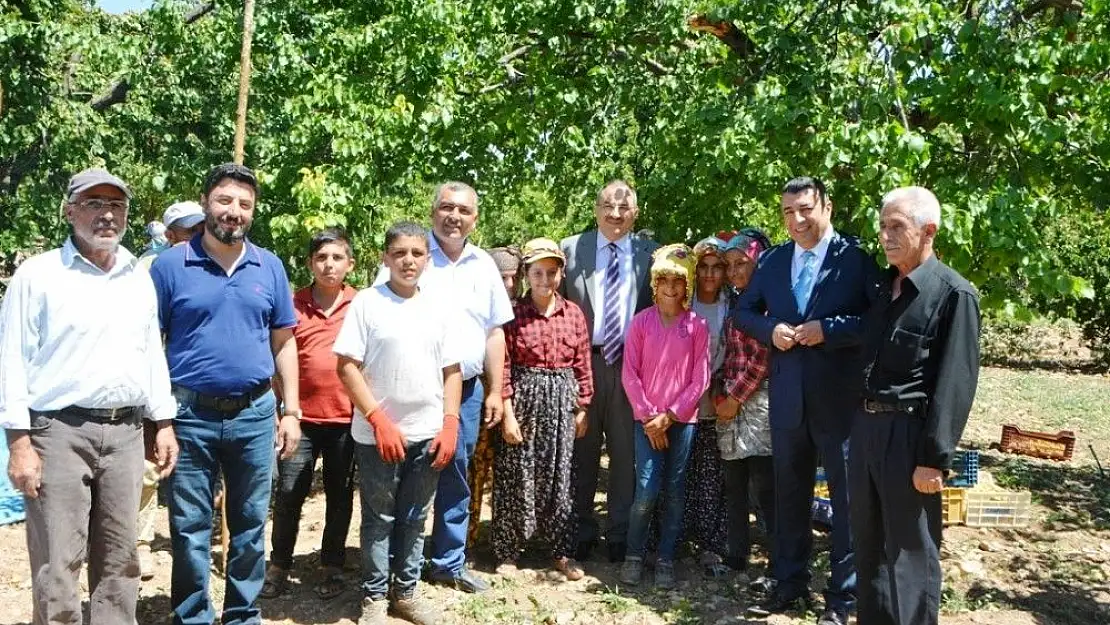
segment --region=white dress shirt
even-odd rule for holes
[[[468,380],[482,373],[486,354],[486,342],[490,331],[512,320],[514,316],[512,306],[495,262],[484,250],[468,242],[457,261],[452,262],[441,248],[433,233],[428,232],[429,260],[418,282],[422,292],[435,299],[445,309],[462,313],[459,318],[453,319],[452,330],[458,332],[457,347],[463,379]],[[382,266],[374,282],[374,287],[386,283],[389,277],[389,269]]]
[[[808,250],[795,243],[791,271],[791,289],[797,284],[804,265],[802,257],[806,251],[812,251],[815,256],[812,278],[806,300],[811,298],[813,290],[827,254],[830,242],[835,232],[830,223],[821,239],[812,249]]]
[[[72,406],[97,409],[142,406],[148,419],[170,419],[177,415],[158,323],[156,297],[152,279],[128,250],[119,247],[114,265],[107,273],[82,257],[69,238],[63,246],[27,260],[16,270],[0,309],[0,425],[9,429],[29,429],[31,411],[56,411]]]
[[[609,240],[599,231],[597,235],[596,265],[593,275],[595,300],[591,301],[594,312],[592,335],[592,343],[596,346],[603,345],[603,332],[605,311],[603,309],[606,299],[605,280],[611,253],[608,245],[615,242],[620,251],[619,266],[620,275],[619,292],[623,308],[621,322],[621,335],[625,336],[636,308],[635,293],[633,286],[633,250],[631,238],[627,234],[614,242]]]

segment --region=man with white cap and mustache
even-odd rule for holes
[[[191,239],[194,235],[203,233],[205,225],[205,217],[203,209],[196,201],[181,201],[170,205],[163,213],[161,223],[164,228],[163,234],[166,244],[149,250],[140,257],[140,264],[149,270],[155,259],[160,253],[171,247],[185,242]]]
[[[292,333],[296,322],[291,288],[283,265],[275,255],[247,241],[260,188],[253,170],[231,163],[215,167],[206,178],[201,199],[205,217],[205,232],[162,253],[151,267],[174,393],[178,403],[176,426],[181,448],[179,468],[169,483],[169,510],[173,560],[171,600],[175,625],[212,624],[216,616],[208,594],[214,487],[218,474],[225,476],[226,516],[231,535],[226,574],[226,589],[221,622],[225,625],[259,624],[261,616],[257,601],[264,582],[265,524],[268,512],[275,447],[283,458],[291,457],[300,439],[297,347]],[[284,402],[279,402],[270,383],[275,373]]]
[[[71,178],[64,212],[73,229],[63,246],[25,261],[14,274],[0,312],[0,424],[5,426],[10,454],[8,474],[14,487],[25,495],[28,552],[32,571],[33,622],[37,625],[74,622],[83,613],[78,579],[83,559],[88,562],[90,620],[94,623],[134,623],[138,592],[137,515],[144,460],[142,417],[157,422],[155,450],[157,470],[164,477],[173,470],[178,450],[172,426],[175,410],[157,319],[156,293],[147,273],[137,268],[137,259],[119,244],[127,223],[131,193],[124,182],[103,169],[87,169]]]

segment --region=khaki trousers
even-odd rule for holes
[[[82,624],[81,600],[78,577],[84,561],[88,560],[88,584],[90,591],[90,621],[92,625],[129,625],[134,623],[139,584],[139,567],[136,544],[140,489],[142,485],[144,456],[142,428],[138,418],[108,423],[90,421],[63,411],[48,415],[33,413],[30,433],[31,443],[42,459],[42,483],[37,499],[25,498],[28,549],[32,572],[33,618],[34,625]]]

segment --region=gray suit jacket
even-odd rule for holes
[[[560,246],[567,259],[564,279],[559,290],[563,296],[580,306],[586,316],[588,327],[592,335],[594,320],[595,308],[593,304],[595,287],[593,277],[597,269],[596,264],[598,231],[594,229],[562,240]],[[652,294],[649,282],[649,274],[652,252],[660,246],[653,241],[632,236],[634,284],[636,307],[636,313],[652,305]]]

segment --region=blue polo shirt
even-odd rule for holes
[[[270,339],[271,330],[296,326],[292,293],[284,266],[274,254],[247,241],[244,255],[230,276],[204,251],[199,233],[186,244],[176,246],[161,253],[151,267],[151,275],[157,292],[160,323],[166,338],[167,359],[172,383],[198,392],[221,396],[241,395],[260,383],[272,377],[275,371]]]

